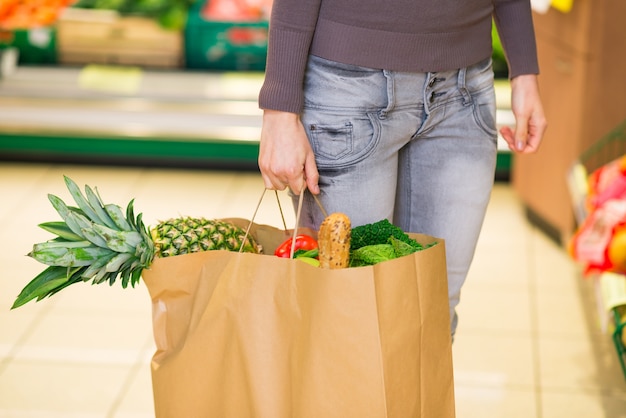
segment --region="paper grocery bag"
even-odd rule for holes
[[[143,277],[152,299],[154,335],[157,348],[151,366],[156,417],[161,418],[427,418],[454,418],[454,395],[444,243],[440,242],[425,250],[373,266],[332,270],[317,268],[301,261],[266,255],[220,251],[211,251],[156,260]],[[287,235],[285,231],[262,225],[253,225],[251,232],[269,255]],[[421,243],[428,244],[436,240],[426,235],[410,234]]]

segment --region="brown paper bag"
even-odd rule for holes
[[[431,248],[374,266],[333,270],[319,269],[301,261],[258,254],[212,251],[156,260],[143,277],[152,298],[154,334],[157,349],[151,364],[156,417],[161,418],[432,418],[454,418],[454,396],[444,243],[440,242]],[[284,230],[254,224],[251,231],[269,255],[287,235]],[[412,233],[420,243],[431,243],[435,238]]]

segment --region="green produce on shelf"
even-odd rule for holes
[[[199,0],[78,0],[72,7],[87,9],[113,10],[123,15],[138,15],[152,18],[156,20],[165,28],[175,30],[179,30],[183,28],[186,22],[189,8]]]

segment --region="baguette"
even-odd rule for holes
[[[320,226],[318,237],[319,255],[320,267],[324,268],[333,269],[347,268],[349,264],[351,229],[351,223],[349,217],[342,213],[332,213],[326,217]]]

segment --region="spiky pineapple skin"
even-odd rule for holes
[[[151,228],[150,232],[154,247],[154,255],[161,258],[203,251],[218,250],[240,251],[255,253],[259,252],[258,246],[251,236],[245,237],[245,230],[227,221],[211,219],[187,217],[173,218],[160,222]]]

